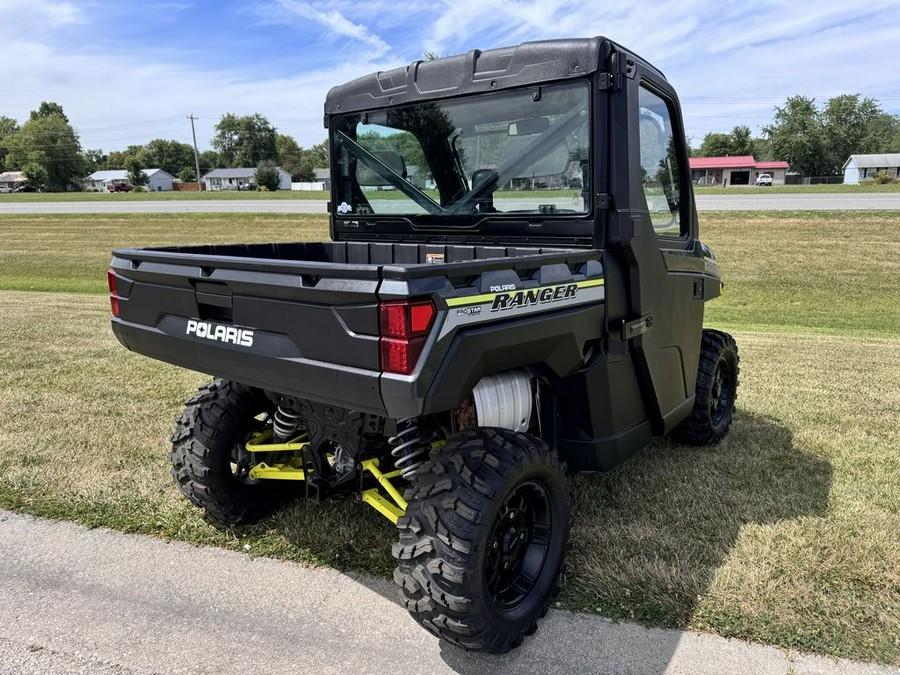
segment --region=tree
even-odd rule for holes
[[[109,157],[103,153],[102,149],[89,149],[84,151],[83,156],[86,167],[86,171],[91,173],[95,171],[106,169]]]
[[[134,158],[141,159],[144,148],[140,145],[130,145],[125,150],[119,151],[110,151],[108,158],[107,163],[109,169],[125,169],[130,158]]]
[[[697,156],[710,157],[733,156],[752,156],[756,153],[755,142],[749,127],[740,125],[734,127],[731,133],[710,133],[706,134],[700,147],[697,152]]]
[[[895,124],[894,127],[894,131],[891,135],[891,139],[885,149],[888,152],[893,153],[900,152],[900,118],[894,117]]]
[[[2,170],[5,164],[6,150],[4,146],[4,139],[16,133],[19,129],[18,122],[12,118],[4,116],[0,116],[0,170]]]
[[[37,110],[31,111],[30,116],[30,120],[32,121],[44,118],[48,118],[55,115],[61,117],[67,124],[71,122],[65,114],[61,105],[55,102],[43,101]]]
[[[734,127],[731,133],[731,144],[732,154],[739,156],[753,156],[755,153],[755,149],[750,128],[744,125],[740,125]]]
[[[706,134],[697,152],[697,156],[706,157],[719,157],[726,156],[731,154],[731,136],[728,134],[711,132]]]
[[[176,177],[185,169],[191,169],[192,175],[196,172],[193,146],[173,140],[155,139],[147,143],[140,152],[139,157],[144,166],[150,168],[159,168]]]
[[[127,177],[130,184],[135,187],[141,187],[146,185],[149,181],[148,176],[144,173],[142,164],[137,157],[130,157],[126,163]]]
[[[829,99],[821,114],[822,129],[825,154],[826,173],[837,174],[842,172],[844,164],[851,154],[870,154],[880,152],[885,140],[879,138],[877,125],[883,113],[878,102],[871,98],[861,98],[859,94],[844,94]]]
[[[200,153],[199,159],[200,161],[201,175],[206,173],[215,168],[224,168],[224,166],[221,162],[218,153],[212,150],[207,150]]]
[[[255,166],[264,161],[273,161],[277,158],[276,130],[264,116],[257,114],[242,116],[231,114],[223,115],[216,127],[216,132],[211,144],[219,153],[220,161],[226,166],[234,167],[247,166]]]
[[[49,189],[55,191],[65,190],[68,186],[77,184],[84,175],[86,167],[78,137],[73,128],[61,114],[51,114],[47,116],[37,116],[25,123],[18,131],[4,139],[3,144],[7,151],[6,164],[11,167],[22,167],[27,164],[34,163],[41,165],[46,173],[46,184]]]
[[[877,148],[876,152],[883,153],[893,153],[900,152],[900,117],[891,115],[886,113],[880,113],[871,120],[868,126],[866,144]]]
[[[309,152],[298,145],[293,137],[283,134],[276,134],[277,164],[291,174],[293,179],[299,181],[308,181],[314,179],[313,163]]]
[[[824,146],[819,115],[814,99],[801,95],[796,95],[787,98],[784,105],[775,109],[774,121],[763,130],[771,144],[772,153],[776,158],[786,160],[793,169],[807,176],[823,175],[829,164],[824,156]]]
[[[259,164],[254,175],[254,179],[258,188],[265,188],[270,191],[275,191],[279,188],[280,182],[280,175],[274,162],[270,161],[264,161]]]
[[[326,168],[330,167],[330,151],[327,139],[313,146],[308,151],[311,157],[314,168]]]
[[[755,151],[754,156],[757,161],[775,161],[779,158],[774,157],[769,139],[764,137],[758,137],[753,139]]]
[[[47,183],[48,177],[47,172],[43,166],[34,162],[30,162],[22,165],[21,170],[28,184],[38,190],[43,190]]]

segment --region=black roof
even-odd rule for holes
[[[417,61],[407,66],[371,74],[331,89],[326,98],[325,115],[374,109],[422,100],[436,99],[582,77],[601,68],[612,51],[623,51],[621,47],[603,37],[528,42],[515,46],[484,51],[474,50],[464,54],[428,61]]]

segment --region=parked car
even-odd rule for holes
[[[0,186],[0,193],[11,193],[15,191],[11,188],[7,186]]]
[[[113,184],[107,185],[107,190],[112,193],[115,192],[129,192],[133,190],[133,186],[127,183],[115,183]]]
[[[760,173],[756,178],[756,186],[772,186],[773,183],[771,174],[766,173]]]
[[[31,185],[25,184],[15,189],[15,193],[35,192],[37,191],[35,187]]]

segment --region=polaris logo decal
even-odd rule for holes
[[[501,293],[494,298],[491,308],[493,312],[556,302],[575,299],[578,289],[578,284],[572,283],[552,287],[524,290],[511,293]]]
[[[232,326],[219,325],[193,319],[189,319],[186,328],[186,334],[208,339],[245,347],[252,347],[254,339],[254,330],[239,328]]]

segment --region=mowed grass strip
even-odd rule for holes
[[[200,192],[180,191],[110,193],[108,192],[60,192],[0,194],[0,203],[83,202],[92,202],[96,201],[113,203],[121,201],[193,201],[270,200],[330,200],[330,192],[323,190],[279,190],[272,192],[264,192],[244,190],[221,190]]]
[[[694,449],[662,442],[607,474],[578,476],[572,552],[558,606],[658,625],[694,628],[822,653],[900,664],[900,477],[898,469],[900,390],[893,387],[900,359],[900,340],[738,332],[743,368],[738,414],[732,432],[719,447]],[[224,531],[211,528],[177,490],[169,474],[167,439],[185,397],[207,377],[133,355],[119,346],[109,331],[108,302],[97,296],[6,291],[0,299],[0,505],[37,514],[286,558],[389,576],[395,528],[367,506],[347,501],[317,505],[300,501],[254,527]]]
[[[815,332],[877,336],[900,334],[900,284],[893,282],[900,277],[900,212],[742,212],[700,214],[702,239],[715,250],[725,281],[725,295],[707,305],[707,324],[747,330],[769,330],[779,332]],[[0,289],[106,293],[105,271],[114,247],[241,242],[328,240],[328,217],[313,215],[184,214],[180,215],[134,215],[0,216]]]
[[[13,290],[58,291],[81,293],[106,293],[106,272],[113,248],[244,242],[280,242],[328,239],[327,216],[309,215],[200,214],[80,215],[0,216],[0,289]]]
[[[740,329],[866,335],[900,335],[900,240],[900,212],[770,212],[700,213],[700,238],[712,248],[722,271],[725,287],[723,296],[706,305],[706,324]]]
[[[832,184],[800,185],[748,186],[730,186],[726,188],[719,186],[694,186],[693,190],[695,194],[719,194],[723,195],[736,194],[765,194],[769,193],[784,194],[826,194],[893,193],[900,192],[900,183],[876,184]]]

